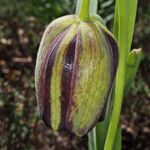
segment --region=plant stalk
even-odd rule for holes
[[[82,0],[77,0],[76,11],[76,13],[78,16],[81,8]]]
[[[81,7],[80,5],[79,17],[80,19],[85,21],[89,20],[90,16],[90,0],[82,0]],[[80,3],[79,2],[79,4],[80,4]]]
[[[90,5],[90,13],[93,14],[97,14],[98,6],[98,0],[91,0]]]

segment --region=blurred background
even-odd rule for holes
[[[42,34],[48,24],[57,17],[76,12],[75,9],[76,0],[0,0],[0,150],[57,150],[87,150],[87,136],[80,138],[63,133],[54,132],[47,128],[37,117],[35,92],[34,85],[34,71],[37,52]],[[150,0],[139,0],[138,14],[136,23],[133,46],[135,48],[143,47],[143,56],[141,64],[130,94],[124,100],[124,101],[120,123],[123,135],[123,150],[150,150],[150,74]],[[110,29],[112,28],[112,24],[114,9],[114,0],[99,0],[99,9],[98,13],[102,16]]]

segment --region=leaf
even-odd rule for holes
[[[128,0],[127,7],[129,11],[127,11],[127,15],[128,25],[129,26],[128,31],[128,51],[130,51],[131,47],[131,45],[133,37],[135,23],[136,17],[137,8],[138,0]]]
[[[130,52],[128,56],[127,63],[126,72],[128,73],[126,73],[125,88],[125,95],[127,95],[135,78],[141,59],[142,55],[142,50],[141,48],[139,49],[135,49]]]
[[[109,119],[108,118],[106,119],[102,122],[98,123],[96,126],[96,140],[97,150],[103,150],[104,148],[104,146],[106,138],[108,127],[109,123]]]
[[[114,35],[116,38],[117,39],[118,39],[119,29],[118,16],[118,10],[119,12],[118,7],[118,1],[116,1],[115,9],[114,22],[114,30],[113,28]]]
[[[122,129],[118,128],[115,139],[114,143],[113,150],[121,150],[122,148],[122,135],[121,130]]]
[[[88,150],[97,150],[96,141],[96,127],[92,129],[88,134]]]
[[[127,47],[126,52],[128,52],[129,53],[131,46],[133,35],[135,23],[137,8],[138,0],[125,0],[127,1],[121,0],[116,0],[115,14],[114,21],[114,34],[116,38],[117,38],[119,42],[123,42],[124,43],[123,46],[125,45],[126,49]]]
[[[109,127],[105,144],[104,150],[111,150],[113,147],[114,142],[116,133],[117,131],[122,104],[123,100],[125,84],[126,74],[126,65],[127,59],[131,46],[133,36],[135,21],[137,9],[137,4],[138,0],[117,0],[116,3],[115,23],[114,32],[117,35],[115,35],[117,38],[119,46],[119,61],[116,79],[115,90],[114,106],[116,106],[113,108],[112,115],[110,121]]]

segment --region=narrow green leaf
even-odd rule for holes
[[[92,129],[88,134],[88,150],[97,150],[96,141],[96,127]]]
[[[136,13],[137,7],[137,0],[117,0],[116,5],[119,5],[115,7],[117,8],[115,16],[116,18],[114,24],[115,22],[114,32],[118,38],[119,48],[119,61],[117,74],[116,78],[115,91],[114,106],[111,117],[109,127],[105,144],[104,150],[112,150],[116,134],[118,126],[121,110],[124,93],[126,75],[126,65],[128,54],[129,53],[132,41],[134,28],[135,22]]]
[[[117,40],[118,39],[119,41],[120,37],[119,39],[119,33],[123,36],[125,36],[124,33],[128,35],[126,38],[127,38],[127,50],[125,51],[129,52],[130,50],[133,36],[135,23],[137,8],[138,0],[128,0],[121,2],[123,0],[116,0],[115,12],[114,19],[114,34]],[[122,32],[119,32],[119,22],[123,24],[124,24],[124,25],[126,29],[127,30],[121,30],[121,27],[120,30]],[[121,11],[119,15],[118,13],[119,13],[119,8]],[[121,16],[120,17],[122,18],[119,18],[119,16],[120,14]]]
[[[141,59],[142,55],[142,49],[135,49],[133,50],[129,53],[127,61],[127,65],[126,72],[127,72],[126,74],[125,89],[125,95],[127,95],[135,78]]]
[[[115,139],[114,143],[113,150],[122,150],[122,135],[121,130],[122,129],[118,128]]]
[[[127,17],[129,29],[128,27],[128,50],[127,48],[128,52],[130,51],[133,37],[135,23],[136,17],[137,8],[138,0],[128,0],[127,7],[128,9],[127,14],[128,16]]]
[[[123,0],[119,0],[115,3],[119,6],[115,8],[118,9],[118,13],[117,18],[118,16],[117,22],[118,20],[118,26],[119,30],[117,31],[116,32],[118,37],[119,49],[119,62],[117,74],[116,79],[115,90],[114,105],[111,117],[110,122],[106,139],[105,143],[104,150],[112,150],[116,134],[119,121],[120,114],[121,110],[122,103],[124,91],[125,81],[125,71],[126,59],[127,51],[126,53],[127,47],[128,40],[127,42],[128,33],[127,35],[128,25],[127,27],[128,22],[126,18],[127,18],[126,11],[128,11],[126,3],[128,2]]]
[[[119,32],[118,34],[119,30],[119,23],[118,10],[119,12],[118,7],[118,1],[116,1],[115,9],[114,22],[113,32],[116,39],[118,40],[118,36]]]
[[[104,146],[106,138],[108,128],[109,124],[109,119],[108,118],[103,121],[104,122],[97,123],[96,128],[96,138],[97,150],[103,150],[104,148]]]

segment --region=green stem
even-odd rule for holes
[[[90,0],[90,14],[97,14],[98,4],[98,0]],[[76,14],[79,15],[80,11],[81,8],[82,0],[77,0]]]
[[[93,14],[91,13],[96,14],[97,14],[98,4],[98,0],[91,0],[90,7],[90,13]]]
[[[81,4],[82,0],[77,0],[76,13],[78,16],[80,11],[81,7]]]
[[[90,16],[90,0],[82,0],[82,2],[79,13],[79,17],[81,20],[85,20],[83,21],[89,20]]]

